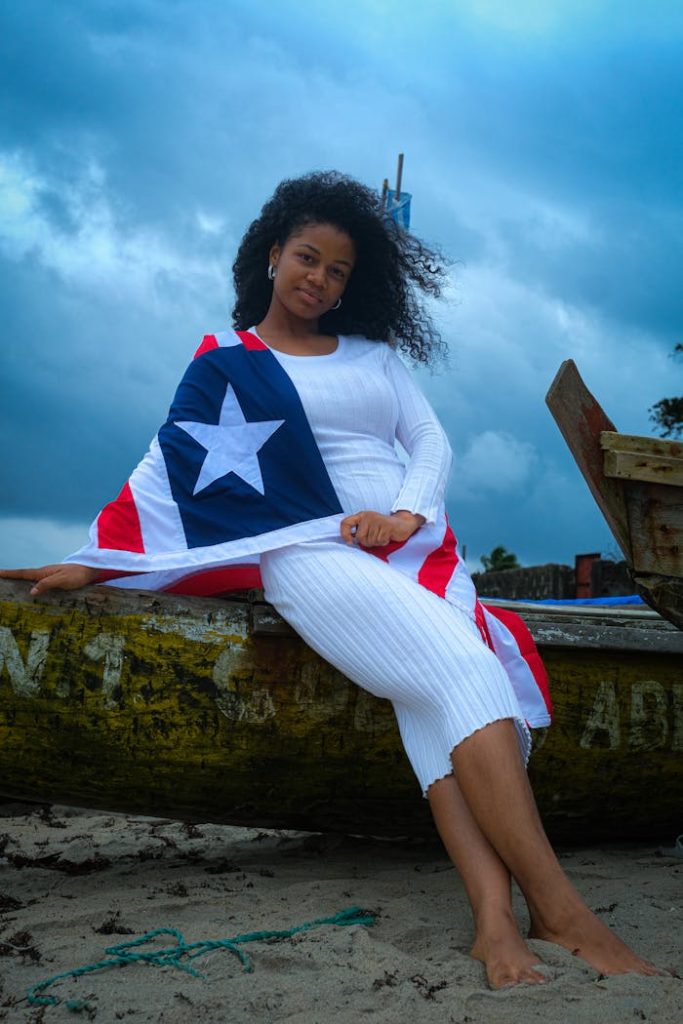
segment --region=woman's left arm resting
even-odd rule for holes
[[[397,438],[408,454],[409,458],[402,487],[392,508],[394,512],[407,509],[422,516],[427,523],[434,523],[444,499],[445,491],[452,460],[452,453],[447,437],[431,405],[416,384],[410,372],[395,353],[388,349],[386,353],[386,372],[396,395],[399,413],[396,434]]]
[[[341,536],[349,544],[357,543],[365,547],[384,546],[393,542],[404,542],[425,522],[425,517],[406,510],[399,510],[389,515],[369,510],[365,510],[349,516],[342,520],[340,527]]]

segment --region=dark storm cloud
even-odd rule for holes
[[[501,216],[498,227],[511,264],[522,279],[536,282],[573,302],[586,303],[625,323],[637,323],[664,334],[679,331],[683,317],[683,293],[676,283],[683,255],[683,220],[679,185],[683,174],[683,137],[679,125],[679,103],[683,93],[683,72],[679,39],[666,39],[649,49],[638,39],[604,41],[596,51],[586,53],[586,41],[571,38],[540,60],[523,62],[511,58],[498,70],[495,90],[488,81],[481,91],[490,98],[480,119],[466,118],[466,132],[479,140],[490,161],[499,161],[509,182],[524,182],[523,189],[569,210],[580,210],[586,229],[581,236],[556,249],[550,226],[532,213],[522,220]]]
[[[153,315],[146,315],[115,288],[113,296],[70,291],[59,278],[29,257],[20,264],[1,261],[2,305],[7,312],[3,358],[3,401],[0,405],[0,432],[7,444],[0,468],[0,490],[4,514],[52,515],[70,520],[93,516],[104,501],[117,492],[165,416],[174,386],[203,334],[199,319],[183,311],[183,319],[176,319],[170,287],[167,302]],[[216,294],[205,302],[205,314],[218,323],[226,317]]]

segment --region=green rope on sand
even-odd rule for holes
[[[252,961],[248,954],[238,947],[247,943],[288,938],[300,933],[325,925],[374,925],[374,916],[357,907],[352,907],[326,918],[320,918],[286,929],[256,931],[222,939],[199,941],[187,944],[180,930],[170,928],[159,928],[148,932],[140,937],[105,949],[108,958],[65,971],[39,982],[28,989],[27,996],[29,1004],[42,1006],[57,1005],[60,1001],[59,997],[40,995],[49,987],[62,979],[82,976],[91,972],[141,962],[157,966],[169,966],[178,968],[196,977],[204,977],[187,962],[217,949],[225,949],[238,958],[245,972],[253,971]],[[175,945],[144,952],[139,948],[162,934],[175,937]],[[69,1000],[65,1005],[75,1013],[88,1008],[88,1004],[81,1000]],[[181,962],[181,958],[186,958],[186,962]]]

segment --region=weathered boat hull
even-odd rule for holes
[[[206,600],[101,588],[30,599],[27,585],[0,581],[0,792],[12,798],[55,801],[98,808],[249,825],[390,835],[432,835],[434,828],[400,744],[391,706],[360,690],[320,659],[263,602]],[[649,611],[618,616],[525,609],[524,615],[540,646],[550,674],[557,724],[540,738],[529,769],[545,823],[555,837],[580,841],[588,838],[668,835],[683,823],[683,635]]]

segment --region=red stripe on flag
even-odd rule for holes
[[[116,499],[105,506],[100,513],[97,520],[98,544],[99,548],[127,551],[141,553],[145,551],[139,517],[132,492],[127,481]]]
[[[433,551],[428,555],[419,571],[417,582],[440,597],[445,598],[446,590],[458,561],[456,550],[456,539],[450,526],[447,526],[441,546]]]
[[[194,354],[193,358],[197,358],[204,353],[219,347],[218,341],[214,335],[205,335],[200,345]]]
[[[244,331],[238,331],[237,334],[245,348],[249,350],[259,350],[268,349],[268,346],[263,343],[255,334]]]
[[[546,705],[548,712],[552,715],[552,702],[550,694],[548,676],[531,634],[526,624],[518,614],[509,609],[502,609],[498,607],[487,606],[488,612],[504,624],[514,637],[521,655],[527,663],[534,677]],[[477,601],[479,609],[482,605]]]
[[[243,566],[220,567],[195,573],[184,577],[168,587],[163,588],[165,593],[180,594],[190,596],[215,596],[232,591],[254,589],[262,587],[260,571],[257,565],[245,565]]]

